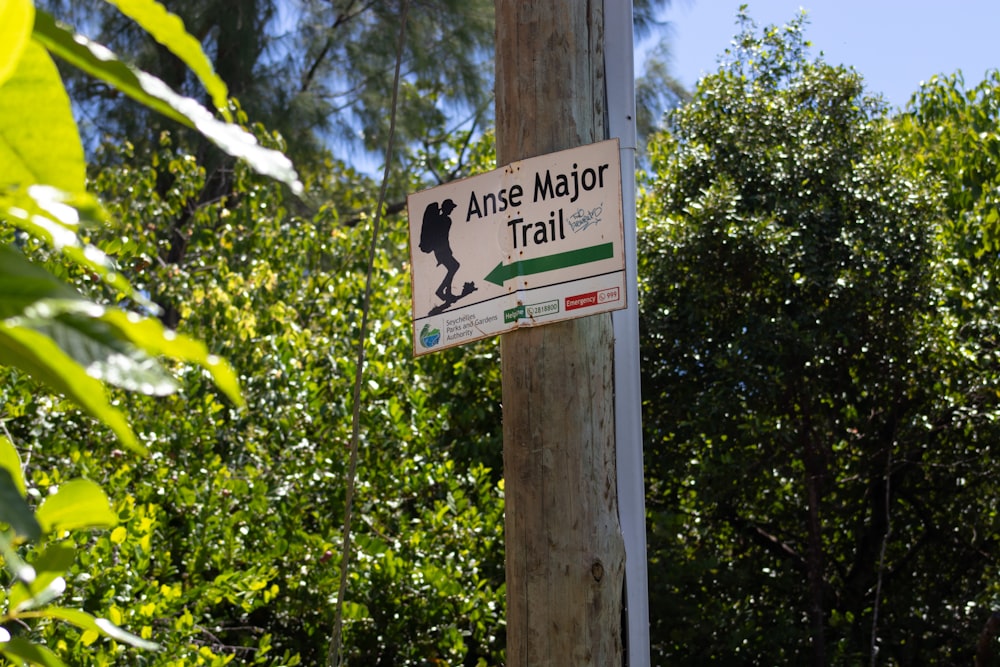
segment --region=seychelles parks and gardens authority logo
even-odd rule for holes
[[[420,333],[420,340],[423,347],[429,349],[434,347],[440,342],[441,334],[438,328],[431,329],[429,324],[425,324]]]

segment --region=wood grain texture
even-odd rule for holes
[[[503,409],[507,600],[507,666],[512,667],[610,667],[622,664],[621,613],[625,550],[618,521],[614,431],[613,336],[610,313],[519,331],[502,337]],[[603,40],[603,3],[599,0],[497,0],[496,114],[498,164],[600,141],[607,136]]]

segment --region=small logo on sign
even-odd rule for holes
[[[429,324],[425,324],[420,333],[420,341],[424,348],[432,348],[437,345],[440,341],[441,334],[439,328],[431,329]]]

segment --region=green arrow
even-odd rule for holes
[[[486,281],[502,286],[504,282],[518,276],[525,276],[612,258],[613,254],[613,243],[609,242],[584,248],[518,261],[505,265],[501,262],[485,277]]]

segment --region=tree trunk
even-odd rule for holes
[[[502,340],[504,465],[505,469],[507,588],[507,665],[511,667],[609,667],[622,664],[621,624],[624,547],[618,519],[615,465],[612,317],[607,313],[507,334]],[[599,0],[496,0],[497,43],[496,74],[497,155],[499,164],[598,141],[606,137],[606,102],[603,51],[603,3]]]
[[[805,466],[805,480],[808,509],[808,535],[807,572],[810,594],[809,613],[812,623],[813,664],[817,667],[826,667],[826,646],[825,639],[826,613],[824,563],[821,511],[820,509],[826,472],[821,449],[822,445],[814,440],[815,436],[807,427],[805,448],[803,453]]]

